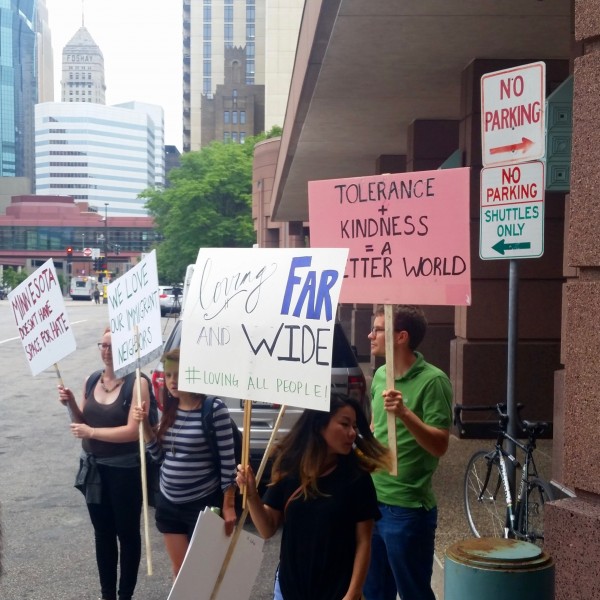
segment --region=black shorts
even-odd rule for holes
[[[156,496],[155,518],[157,529],[164,534],[168,533],[175,534],[186,534],[190,540],[200,513],[205,507],[217,506],[221,508],[223,500],[223,494],[219,488],[212,494],[194,501],[178,504],[169,500],[159,491]]]

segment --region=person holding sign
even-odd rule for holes
[[[279,567],[276,574],[274,599],[279,600],[360,600],[370,558],[371,533],[375,519],[379,518],[375,492],[370,473],[376,468],[389,468],[387,449],[375,440],[360,406],[354,399],[335,393],[331,398],[330,412],[307,409],[278,446],[272,469],[271,483],[261,501],[251,467],[238,466],[237,484],[247,486],[247,504],[254,524],[263,538],[270,538],[283,525]]]
[[[105,367],[92,388],[86,379],[81,407],[77,406],[73,392],[63,386],[59,386],[59,400],[71,410],[73,421],[70,428],[75,437],[82,440],[83,451],[75,486],[85,495],[88,509],[95,533],[96,557],[103,600],[117,600],[117,573],[120,545],[120,576],[118,586],[118,600],[131,600],[136,586],[141,553],[140,519],[142,503],[139,448],[139,428],[130,408],[137,403],[136,385],[126,385],[126,379],[116,377],[113,368],[111,333],[107,327],[98,346]],[[142,402],[149,406],[149,391],[147,381],[142,377],[141,384]],[[126,377],[136,379],[134,372]],[[128,388],[130,397],[124,397]]]
[[[165,384],[167,392],[161,419],[156,432],[150,425],[146,411],[142,408],[134,408],[134,419],[144,423],[144,436],[148,450],[154,460],[161,463],[160,476],[160,490],[157,495],[155,518],[158,530],[163,534],[166,548],[172,563],[174,578],[178,574],[184,559],[200,512],[206,507],[221,507],[227,536],[232,533],[236,522],[235,501],[235,466],[234,443],[229,413],[224,403],[216,397],[213,402],[213,423],[219,457],[218,463],[214,459],[203,421],[202,408],[205,395],[183,391],[178,388],[180,351],[178,347],[163,355]]]
[[[427,324],[424,314],[419,307],[403,305],[394,308],[393,325],[394,371],[395,389],[386,390],[386,365],[381,366],[375,373],[371,387],[374,435],[381,443],[388,444],[387,413],[395,414],[397,426],[397,477],[385,472],[374,473],[373,477],[382,518],[376,523],[373,533],[372,556],[364,591],[367,600],[395,600],[398,593],[403,600],[435,600],[431,585],[437,510],[431,480],[440,458],[448,448],[451,419],[452,391],[450,381],[444,372],[425,361],[422,354],[416,351],[426,332]],[[385,357],[385,328],[384,307],[379,307],[376,312],[373,327],[369,335],[372,355]]]

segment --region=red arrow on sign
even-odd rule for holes
[[[523,137],[520,143],[502,146],[490,149],[490,154],[497,154],[509,152],[515,152],[521,150],[525,153],[535,143],[527,138]]]

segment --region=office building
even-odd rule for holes
[[[144,200],[138,198],[139,193],[156,184],[157,149],[160,156],[164,146],[155,147],[156,125],[147,110],[125,108],[85,102],[43,103],[36,106],[35,134],[36,138],[36,193],[42,195],[68,195],[77,200],[86,201],[92,209],[103,210],[106,202],[110,216],[143,216],[147,214],[144,208]],[[162,116],[162,108],[156,107],[156,112]]]
[[[100,104],[105,104],[105,94],[106,88],[104,70],[104,59],[101,51],[86,28],[82,26],[64,48],[62,56],[61,102],[88,102]]]
[[[33,148],[33,132],[34,106],[37,100],[36,53],[35,12],[36,2],[17,2],[13,0],[5,0],[0,3],[0,76],[2,83],[2,96],[0,104],[0,176],[23,176],[33,179],[34,171]]]
[[[245,70],[242,80],[249,85],[264,85],[265,27],[265,0],[248,0],[234,3],[234,0],[184,0],[183,5],[183,146],[184,152],[199,149],[207,143],[202,138],[202,97],[212,98],[217,90],[217,85],[225,83],[225,49],[235,47],[245,48],[246,54]]]
[[[224,83],[217,85],[215,93],[211,96],[203,95],[201,102],[201,135],[204,146],[214,140],[227,142],[244,143],[247,138],[264,131],[265,100],[265,85],[250,84],[246,83],[244,78],[247,62],[246,52],[244,48],[229,47],[225,49],[225,68]]]

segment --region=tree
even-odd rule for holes
[[[25,270],[18,271],[11,267],[4,269],[3,274],[2,283],[3,287],[9,288],[11,290],[15,288],[26,279],[27,279],[28,275]]]
[[[281,133],[281,128],[273,128],[268,134],[250,138],[243,144],[214,142],[200,150],[182,155],[180,167],[171,171],[169,175],[171,186],[163,190],[156,189],[146,190],[141,196],[147,199],[146,207],[153,217],[162,240],[157,247],[157,256],[159,279],[165,282],[174,283],[182,280],[187,265],[196,261],[199,247],[250,247],[256,241],[251,212],[252,200],[252,165],[254,145],[261,140]]]

